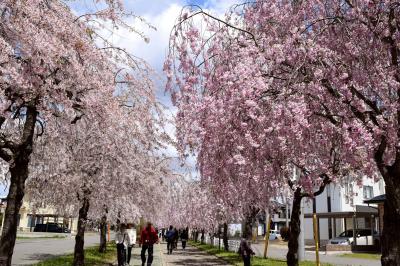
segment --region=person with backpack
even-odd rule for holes
[[[250,243],[246,238],[242,238],[242,240],[241,240],[238,252],[241,256],[243,260],[244,264],[244,266],[250,266],[251,264],[251,256],[254,255],[255,255],[255,253],[251,248]]]
[[[171,225],[166,233],[165,237],[167,242],[167,246],[168,254],[172,254],[172,249],[173,251],[174,246],[176,231],[173,227],[172,225]]]
[[[159,242],[157,241],[159,241],[157,232],[154,227],[153,227],[151,222],[148,222],[146,227],[142,230],[139,243],[142,247],[141,254],[142,266],[145,266],[146,260],[146,251],[148,251],[147,266],[149,266],[152,264],[153,258],[154,244]]]
[[[130,239],[126,231],[126,227],[125,224],[120,224],[120,227],[115,236],[115,240],[117,248],[117,252],[118,266],[125,266],[126,264],[126,257],[127,247],[131,245]]]

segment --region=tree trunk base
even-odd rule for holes
[[[297,266],[299,265],[298,256],[298,240],[300,233],[300,215],[301,201],[302,197],[301,196],[301,191],[299,187],[295,192],[294,194],[292,211],[291,220],[289,226],[289,233],[288,252],[286,257],[287,259],[287,265],[290,266]]]
[[[99,251],[100,253],[104,253],[106,252],[107,242],[106,233],[107,235],[107,227],[106,218],[104,217],[103,216],[102,221],[100,224],[100,242]]]
[[[75,238],[74,258],[73,262],[73,266],[84,266],[84,237],[87,219],[87,215],[89,210],[89,200],[87,196],[90,193],[86,192],[85,191],[84,196],[84,197],[82,201],[82,205],[79,211],[79,216],[77,230],[77,234]]]
[[[386,199],[384,207],[384,216],[383,229],[381,241],[382,253],[381,262],[382,266],[400,266],[400,200],[400,182],[395,182],[395,180],[385,180],[386,184]],[[387,184],[391,182],[394,182],[389,186]]]

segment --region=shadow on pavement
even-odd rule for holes
[[[168,260],[168,265],[186,265],[190,266],[195,265],[213,266],[222,265],[226,265],[226,262],[218,258],[211,255],[207,255],[206,252],[200,250],[196,248],[189,248],[184,250],[180,249],[176,250],[173,251],[172,255],[168,255],[165,251],[164,255]],[[213,257],[211,257],[205,258],[204,255],[211,256]]]
[[[177,261],[170,261],[174,264],[172,265],[195,265],[199,266],[199,260],[188,258],[186,259],[181,259]],[[202,259],[201,264],[202,265],[211,265],[215,266],[217,265],[221,265],[221,261],[214,259]]]
[[[53,258],[59,257],[59,255],[50,254],[40,253],[38,254],[33,254],[28,257],[28,260],[33,261],[41,261]]]
[[[204,252],[197,250],[174,250],[172,253],[172,255],[187,256],[200,256],[205,254]],[[169,256],[165,250],[164,255]]]

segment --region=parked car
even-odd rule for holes
[[[374,236],[371,235],[371,229],[357,229],[356,231],[355,229],[356,235],[356,241],[357,245],[370,245],[376,242],[376,231],[374,231]],[[333,238],[328,241],[328,244],[341,245],[349,245],[353,244],[354,239],[353,234],[353,230],[351,229],[343,232],[337,237]]]
[[[71,231],[67,228],[63,228],[60,224],[56,223],[49,223],[45,224],[36,224],[34,230],[34,232],[46,232],[63,233],[70,233]]]
[[[269,239],[269,240],[273,240],[280,239],[281,237],[280,233],[276,230],[270,230]]]

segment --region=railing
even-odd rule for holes
[[[219,238],[215,237],[212,240],[209,236],[205,236],[205,243],[208,244],[212,245],[216,247],[219,247],[220,244],[222,250],[224,248],[223,239],[220,240]],[[229,251],[237,252],[239,248],[240,244],[240,240],[228,240],[228,243]]]
[[[240,244],[240,241],[238,240],[228,240],[228,244],[230,252],[231,251],[238,252]]]

